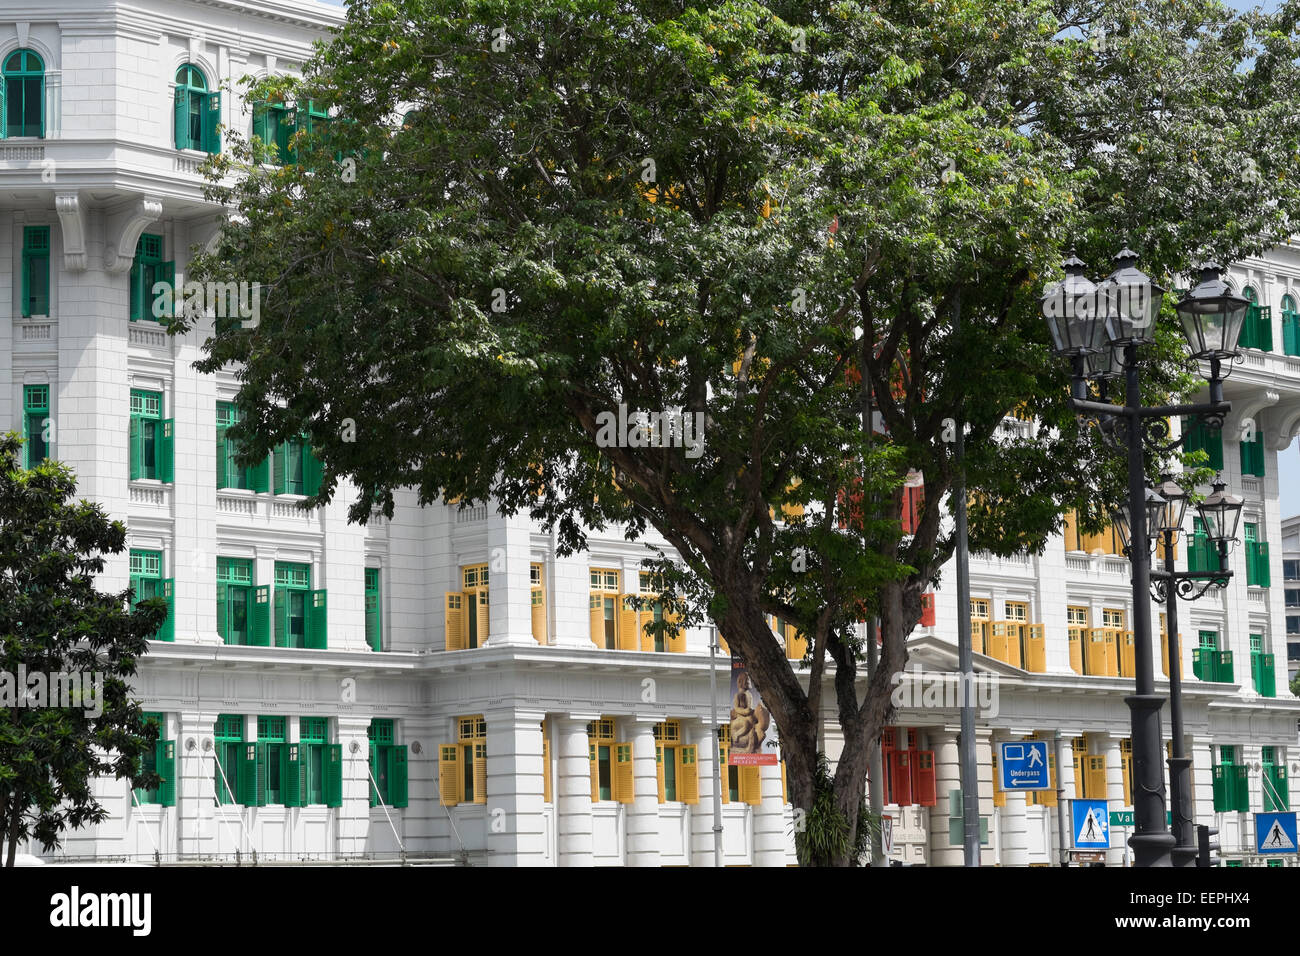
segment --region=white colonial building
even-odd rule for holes
[[[241,76],[298,70],[343,11],[304,0],[101,0],[0,1],[0,56],[5,104],[0,148],[0,296],[11,316],[0,321],[0,423],[25,433],[30,459],[51,455],[75,469],[82,493],[127,523],[130,552],[110,561],[102,585],[168,598],[172,614],[141,666],[137,692],[164,738],[152,760],[165,780],[157,792],[132,791],[120,780],[100,784],[107,821],[70,835],[58,857],[181,860],[407,858],[512,865],[713,865],[713,793],[721,790],[724,863],[777,866],[793,863],[793,813],[784,798],[781,766],[718,769],[709,689],[711,632],[695,629],[656,647],[622,597],[644,593],[640,563],[660,541],[627,542],[615,531],[592,538],[590,552],[560,559],[553,535],[485,508],[420,507],[403,495],[393,521],[347,524],[348,491],[312,512],[296,507],[320,476],[309,449],[289,442],[257,469],[235,468],[224,432],[234,415],[235,376],[196,374],[202,334],[168,337],[149,314],[148,293],[156,279],[183,279],[191,251],[213,239],[217,211],[204,201],[198,165],[221,146],[221,128],[286,121],[278,110],[254,118],[236,83]],[[1251,812],[1289,803],[1300,710],[1273,658],[1285,650],[1280,541],[1276,455],[1300,431],[1300,249],[1288,246],[1233,267],[1234,282],[1258,296],[1251,350],[1226,385],[1235,412],[1222,433],[1197,433],[1245,505],[1251,538],[1232,554],[1232,587],[1181,609],[1187,712],[1199,821],[1218,820],[1226,858],[1251,858]],[[1052,862],[1057,822],[1052,804],[994,789],[993,743],[1035,734],[1066,737],[1061,783],[1067,797],[1108,798],[1114,811],[1130,805],[1126,771],[1132,660],[1128,566],[1109,536],[1080,536],[1072,528],[1041,557],[973,561],[971,616],[977,621],[977,670],[997,677],[998,702],[979,719],[980,809],[990,865]],[[897,859],[915,865],[961,862],[955,709],[921,699],[901,711],[885,754]],[[954,670],[957,609],[950,573],[909,647],[924,671]],[[1242,451],[1240,423],[1252,419],[1259,438]],[[720,711],[726,716],[727,665],[719,658]],[[836,756],[835,722],[827,713],[826,750]],[[1123,862],[1121,830],[1108,859]],[[801,656],[799,636],[786,634],[792,656]]]

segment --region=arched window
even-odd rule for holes
[[[5,137],[44,137],[44,65],[38,54],[29,50],[17,50],[6,57],[3,68],[4,80],[3,103],[4,117],[3,128]]]
[[[1286,355],[1293,356],[1300,356],[1300,312],[1297,312],[1296,299],[1290,294],[1285,294],[1282,299],[1283,350]]]
[[[1242,295],[1253,305],[1258,303],[1257,293],[1252,286],[1248,285],[1243,288]]]
[[[1294,313],[1297,311],[1295,298],[1290,294],[1286,294],[1282,297],[1281,304],[1282,311],[1286,313]]]
[[[175,145],[177,149],[191,149],[216,154],[220,152],[220,137],[218,131],[221,112],[221,92],[209,92],[204,74],[195,66],[186,63],[178,69],[175,79],[174,106],[174,123]]]

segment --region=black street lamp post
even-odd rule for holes
[[[1218,553],[1220,571],[1176,571],[1174,545],[1182,528],[1189,496],[1179,484],[1166,477],[1155,491],[1147,490],[1149,538],[1162,541],[1164,548],[1163,569],[1152,569],[1153,598],[1166,605],[1166,664],[1170,688],[1172,752],[1169,759],[1170,800],[1175,844],[1170,854],[1173,867],[1195,866],[1198,849],[1196,839],[1192,789],[1190,775],[1192,760],[1186,753],[1183,716],[1179,646],[1178,597],[1195,600],[1211,588],[1225,587],[1232,573],[1227,570],[1227,554],[1236,532],[1236,524],[1243,502],[1239,497],[1225,494],[1221,483],[1214,485],[1214,493],[1198,506],[1205,528],[1212,529],[1209,541]],[[1114,516],[1126,552],[1133,559],[1129,543],[1129,513],[1123,509]]]
[[[1116,256],[1116,270],[1098,287],[1083,277],[1084,263],[1072,255],[1063,262],[1066,278],[1048,289],[1041,302],[1056,353],[1072,361],[1071,406],[1078,412],[1098,419],[1110,440],[1127,445],[1129,515],[1147,517],[1164,504],[1163,499],[1149,500],[1145,477],[1147,446],[1156,454],[1168,454],[1182,442],[1162,443],[1167,434],[1163,421],[1176,415],[1195,415],[1221,425],[1231,406],[1223,400],[1222,362],[1235,356],[1236,340],[1249,302],[1230,293],[1219,278],[1220,268],[1210,263],[1203,268],[1201,283],[1177,307],[1194,358],[1210,361],[1210,403],[1144,407],[1141,402],[1139,349],[1154,342],[1154,329],[1165,290],[1136,268],[1136,254],[1126,248]],[[1164,774],[1160,759],[1162,737],[1159,712],[1164,700],[1154,692],[1150,590],[1152,575],[1148,521],[1140,519],[1129,523],[1135,666],[1135,693],[1125,699],[1131,715],[1135,834],[1130,838],[1136,867],[1170,866],[1175,837],[1165,826]],[[1116,364],[1123,366],[1124,405],[1090,399],[1088,374],[1103,380],[1117,376]],[[1109,348],[1113,353],[1108,359],[1102,354]]]

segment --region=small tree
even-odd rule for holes
[[[108,815],[92,793],[93,778],[109,774],[148,786],[158,785],[157,774],[140,772],[140,759],[157,735],[144,724],[139,706],[131,700],[127,681],[167,613],[162,599],[150,599],[130,608],[131,591],[106,594],[96,591],[94,577],[103,571],[103,554],[120,554],[125,548],[125,525],[109,520],[99,505],[75,500],[76,478],[66,466],[50,460],[29,471],[19,466],[20,437],[9,433],[0,437],[0,806],[0,824],[7,847],[5,865],[13,867],[18,841],[34,836],[47,851],[59,847],[63,830],[101,821]],[[71,699],[58,699],[56,675],[70,675]],[[91,678],[89,695],[82,674]]]

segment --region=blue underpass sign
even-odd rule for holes
[[[1008,791],[1030,791],[1050,789],[1047,742],[1043,741],[999,742],[999,770],[1001,777],[1001,789]]]
[[[1260,812],[1255,814],[1257,852],[1261,854],[1297,854],[1297,817],[1295,812]]]
[[[1103,800],[1076,800],[1071,800],[1071,812],[1075,839],[1074,846],[1078,849],[1105,849],[1109,847],[1109,818],[1107,802]]]

